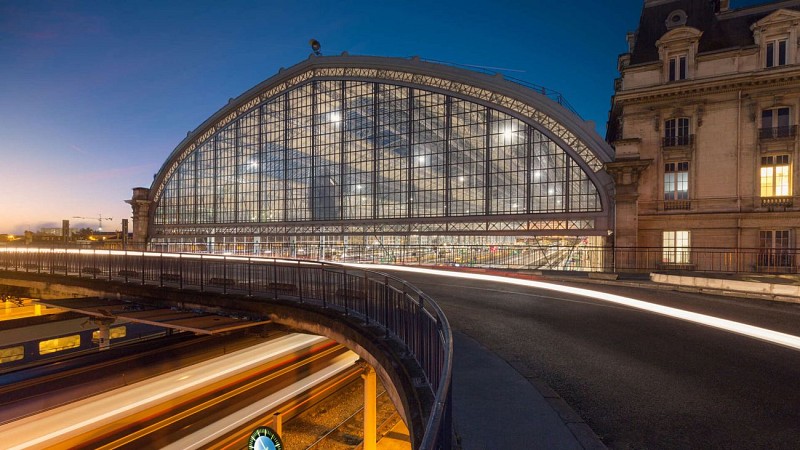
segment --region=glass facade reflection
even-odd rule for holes
[[[588,242],[579,236],[603,235],[609,219],[593,175],[603,165],[565,126],[531,109],[511,114],[518,101],[501,96],[510,106],[483,100],[496,96],[484,87],[474,95],[389,80],[323,79],[300,75],[295,83],[285,83],[239,106],[236,114],[210,128],[190,146],[176,151],[153,186],[154,197],[148,231],[151,250],[222,252],[327,258],[360,248],[356,253],[366,253],[369,248],[403,246],[402,253],[415,246],[427,249],[416,253],[441,253],[431,248],[444,245],[513,245],[532,242],[534,236],[571,236],[570,242]],[[397,78],[409,78],[403,72],[391,72]],[[439,78],[430,78],[432,84],[444,82]],[[591,244],[602,245],[602,241],[592,238]],[[582,146],[564,148],[577,142]]]

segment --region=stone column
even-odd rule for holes
[[[615,269],[623,269],[627,268],[636,269],[636,247],[638,247],[638,213],[639,179],[641,174],[652,163],[651,159],[630,158],[632,159],[621,159],[605,164],[605,170],[614,178],[615,186],[615,230],[612,236],[614,244],[614,260],[613,264]]]
[[[149,198],[149,188],[138,187],[133,189],[133,196],[131,200],[125,200],[132,206],[133,216],[133,231],[132,248],[144,250],[146,246],[148,235],[150,209],[152,202]]]

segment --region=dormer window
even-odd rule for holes
[[[780,39],[778,40],[771,40],[766,42],[765,65],[768,68],[772,67],[783,66],[787,64],[787,39]]]
[[[683,80],[687,79],[687,54],[681,54],[680,55],[676,55],[669,58],[668,81],[674,81]]]
[[[659,53],[659,58],[662,64],[662,76],[661,81],[664,83],[694,79],[695,74],[697,49],[699,40],[702,34],[699,30],[688,26],[678,26],[665,33],[656,43]]]

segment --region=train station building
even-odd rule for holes
[[[502,77],[413,58],[313,55],[236,97],[192,132],[169,155],[149,188],[135,188],[131,204],[134,211],[134,241],[152,250],[311,258],[324,260],[499,265],[509,267],[598,268],[603,265],[601,249],[608,245],[614,228],[613,181],[604,167],[613,160],[613,149],[596,133],[594,124],[582,120],[556,92]]]

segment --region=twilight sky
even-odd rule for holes
[[[413,56],[454,63],[507,69],[502,73],[561,92],[585,120],[593,120],[603,137],[618,55],[626,50],[625,33],[636,29],[643,0],[497,1],[301,1],[140,1],[0,0],[0,201],[0,233],[13,233],[60,225],[62,219],[70,219],[73,226],[97,227],[97,220],[79,220],[73,216],[114,218],[103,223],[104,230],[121,229],[121,219],[132,215],[127,200],[136,186],[150,187],[153,177],[173,149],[187,134],[233,98],[276,73],[309,57],[309,38],[320,40],[323,55],[337,55],[346,50],[352,55]],[[765,1],[732,0],[732,8]]]

